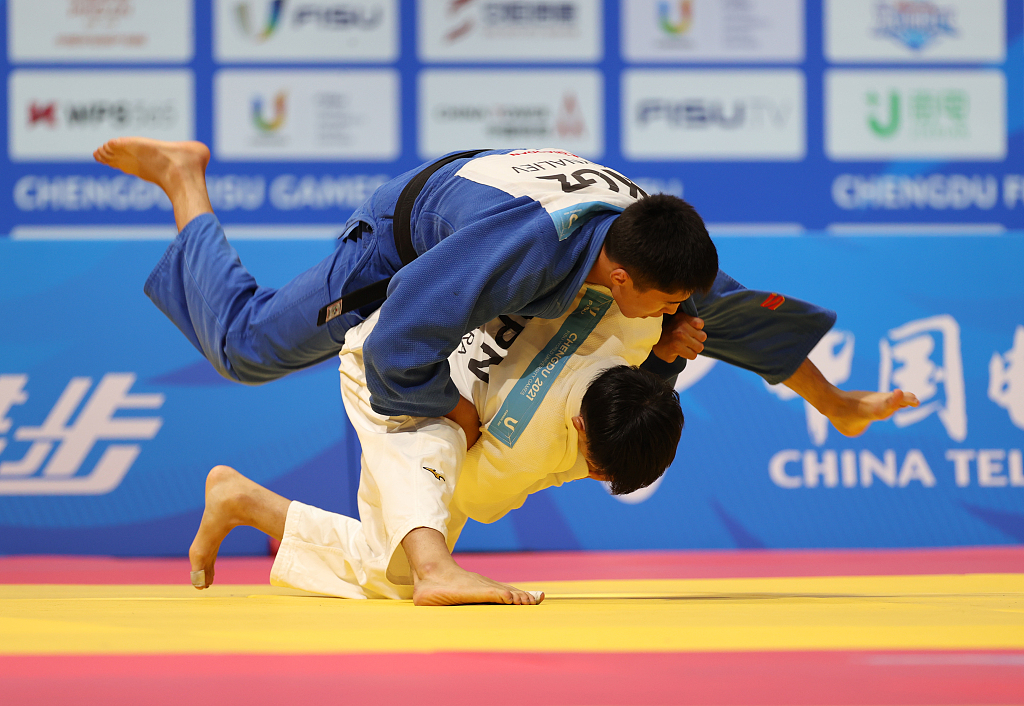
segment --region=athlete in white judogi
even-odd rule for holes
[[[233,526],[247,523],[283,540],[271,573],[271,584],[349,598],[415,598],[417,603],[444,603],[453,577],[446,576],[439,587],[418,572],[432,562],[419,560],[415,538],[437,533],[444,538],[448,558],[468,517],[489,524],[522,505],[530,493],[588,476],[612,482],[612,491],[629,492],[656,480],[673,459],[683,422],[676,395],[664,380],[638,369],[663,333],[659,318],[625,318],[605,287],[583,286],[570,312],[555,320],[504,316],[469,334],[449,360],[452,378],[462,396],[473,403],[482,425],[479,441],[466,452],[467,436],[476,434],[445,418],[386,417],[371,410],[363,365],[363,345],[377,321],[376,314],[348,332],[340,357],[341,389],[346,410],[364,448],[358,499],[361,521],[280,497],[222,466],[211,471],[207,487],[207,510],[191,553],[193,568],[205,570],[205,584],[212,583],[216,547]],[[631,461],[623,474],[604,469],[581,451],[595,445],[587,440],[587,425],[606,428],[612,415],[634,421],[632,427],[615,422],[613,429],[590,429],[590,437]],[[536,596],[494,583],[476,599],[481,602],[534,603]]]

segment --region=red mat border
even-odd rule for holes
[[[991,573],[1024,573],[1024,546],[1013,546],[904,549],[665,551],[627,552],[560,552],[480,554],[456,554],[461,566],[501,581],[530,582],[564,580],[737,578],[760,577],[850,576]],[[72,584],[95,585],[187,583],[189,566],[186,558],[126,558],[63,556],[0,556],[0,584]],[[217,562],[218,584],[262,584],[268,581],[272,559],[268,557],[224,557]]]
[[[221,706],[261,703],[314,703],[329,697],[331,703],[413,703],[419,706],[589,706],[598,704],[688,706],[811,706],[921,706],[1024,704],[1024,651],[921,652],[836,652],[626,653],[619,654],[457,653],[366,655],[168,655],[0,657],[0,686],[6,703],[21,705],[67,703],[70,696],[80,706],[146,703],[152,706],[200,701]]]

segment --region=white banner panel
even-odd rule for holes
[[[512,1],[450,0],[418,0],[418,51],[421,61],[489,62],[527,63],[549,61],[589,62],[600,60],[603,53],[601,0],[516,0]]]
[[[874,2],[859,0],[827,0],[824,9],[824,33],[825,55],[834,62],[914,63],[937,62],[980,62],[1003,63],[1006,53],[1005,0],[948,0],[909,2],[902,0],[881,0]]]
[[[13,161],[93,161],[92,152],[107,140],[117,136],[134,135],[170,140],[185,140],[194,138],[193,76],[190,70],[93,71],[89,70],[54,71],[14,70],[8,80],[9,155]]]
[[[167,2],[147,0],[8,0],[8,53],[11,62],[187,62],[193,57],[193,0],[178,0]]]
[[[214,153],[220,160],[299,161],[385,161],[397,158],[400,152],[399,113],[399,82],[397,73],[391,70],[323,70],[261,71],[221,70],[214,76]]]
[[[959,71],[936,71],[830,70],[825,77],[825,144],[828,157],[837,160],[938,159],[955,160],[1002,160],[1006,154],[1006,84],[1003,72],[996,70]]]
[[[803,60],[805,49],[804,0],[745,0],[741,2],[717,0],[624,0],[621,4],[622,52],[628,61],[651,62],[798,62]]]
[[[805,81],[803,73],[797,70],[630,70],[624,73],[622,92],[623,156],[635,160],[801,160],[806,154]]]
[[[311,62],[324,61],[375,62],[392,61],[398,57],[398,19],[397,0],[362,0],[309,3],[280,0],[214,0],[214,55],[218,61],[269,62]]]
[[[460,71],[426,70],[419,75],[419,148],[422,157],[429,158],[453,151],[476,147],[511,148],[553,145],[587,157],[599,157],[604,149],[603,104],[603,85],[600,73],[592,70],[559,71]]]

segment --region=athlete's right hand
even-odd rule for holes
[[[679,355],[689,360],[693,360],[704,350],[704,343],[707,339],[707,334],[703,331],[704,323],[702,319],[684,313],[680,313],[673,316],[666,316],[663,320],[663,331],[659,342],[652,348],[655,355],[666,362],[674,362]]]
[[[467,451],[478,440],[481,434],[480,427],[480,419],[474,404],[465,398],[460,396],[457,406],[450,412],[444,416],[459,425],[465,433],[467,445]]]

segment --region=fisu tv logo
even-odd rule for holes
[[[94,381],[87,377],[72,378],[40,427],[22,426],[14,429],[14,420],[8,416],[12,409],[28,401],[28,374],[0,375],[0,495],[99,495],[109,493],[119,486],[141,451],[140,444],[113,443],[107,446],[91,470],[81,474],[82,465],[99,441],[153,440],[164,422],[160,417],[114,417],[118,411],[129,409],[160,409],[165,399],[163,394],[129,394],[136,377],[133,373],[109,373],[104,376],[86,400]],[[20,459],[8,458],[9,434],[13,429],[13,441],[31,443]]]

